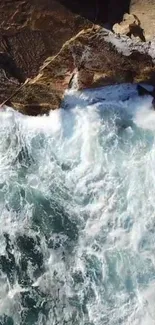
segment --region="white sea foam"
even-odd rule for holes
[[[135,86],[123,85],[79,93],[70,90],[66,98],[66,108],[51,112],[49,116],[37,117],[25,117],[8,107],[0,112],[1,125],[0,130],[0,238],[1,242],[0,256],[8,256],[4,232],[9,234],[13,252],[17,265],[21,260],[21,253],[16,242],[19,234],[40,238],[40,250],[43,255],[44,267],[40,273],[34,273],[35,267],[30,258],[27,271],[32,284],[25,286],[18,283],[18,272],[14,272],[13,280],[8,279],[4,269],[0,274],[0,315],[6,314],[11,317],[16,325],[20,324],[23,316],[22,292],[38,288],[41,298],[40,310],[46,300],[48,316],[39,312],[36,324],[99,325],[153,325],[155,321],[154,301],[155,297],[155,256],[154,252],[155,238],[155,114],[151,107],[151,97],[138,98]],[[54,225],[64,218],[63,213],[68,215],[62,222],[60,232]],[[34,320],[29,320],[27,324],[34,324]],[[55,224],[50,221],[56,216]]]

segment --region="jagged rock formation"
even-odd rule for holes
[[[141,23],[141,27],[144,31],[145,39],[148,40],[152,40],[153,37],[154,39],[155,33],[155,1],[153,0],[131,0],[130,3],[130,13],[136,15]]]
[[[78,33],[81,29],[91,27],[92,23],[77,14],[74,14],[67,9],[56,0],[1,0],[0,3],[0,103],[17,90],[20,84],[24,82],[28,78],[33,77],[37,75],[40,67],[46,58],[56,54],[61,48],[66,41]]]
[[[10,55],[16,65],[21,71],[23,78],[31,77],[36,75],[40,66],[47,57],[51,55],[55,55],[66,41],[78,33],[81,29],[90,27],[93,24],[80,16],[69,11],[56,0],[2,0],[0,3],[0,51]]]
[[[123,20],[119,25],[118,23],[114,24],[113,29],[113,31],[117,34],[122,35],[126,35],[130,37],[138,37],[139,39],[140,40],[144,42],[146,41],[144,34],[144,31],[141,26],[141,23],[137,16],[132,14],[127,14],[127,13],[123,15]]]
[[[112,33],[100,27],[84,30],[69,41],[65,43],[59,53],[54,57],[48,58],[40,70],[39,74],[21,89],[11,100],[11,104],[19,110],[28,114],[34,114],[46,112],[59,106],[61,101],[63,98],[65,89],[67,89],[68,85],[71,81],[77,84],[77,88],[80,89],[102,85],[125,82],[138,82],[149,79],[151,74],[155,72],[154,60],[151,56],[151,45],[147,43],[143,46],[130,40],[125,37],[121,39]]]
[[[142,41],[148,40],[152,40],[155,36],[155,1],[153,0],[132,0],[130,1],[129,10],[125,12],[131,15],[125,15],[123,19],[120,21],[122,22],[118,21],[116,22],[119,23],[114,26],[114,31],[121,34],[128,34],[135,36],[139,36]]]
[[[24,113],[33,115],[45,113],[52,109],[58,108],[64,96],[65,90],[73,84],[76,84],[78,89],[122,82],[137,82],[149,80],[154,83],[154,76],[155,44],[153,42],[143,42],[149,38],[145,36],[144,20],[140,19],[138,13],[140,9],[139,3],[148,1],[140,0],[129,1],[119,0],[119,4],[125,3],[120,12],[120,7],[114,0],[106,1],[92,0],[81,5],[81,0],[72,1],[62,0],[1,0],[0,6],[0,104],[7,99],[7,103]],[[102,24],[107,23],[111,26],[118,21],[114,28],[116,35],[102,27],[92,24],[97,21]],[[124,21],[120,22],[126,10],[133,13],[124,17]],[[94,6],[96,6],[96,16],[93,16],[94,10]],[[138,36],[138,39],[132,39],[132,36]],[[153,1],[149,1],[149,5],[153,5]],[[24,84],[28,77],[31,79]],[[120,34],[125,34],[128,36],[120,36]],[[137,31],[143,33],[137,35]],[[85,19],[90,18],[92,21]]]

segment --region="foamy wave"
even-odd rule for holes
[[[17,325],[23,324],[96,325],[151,325],[155,323],[154,303],[155,267],[154,249],[155,241],[154,218],[155,200],[155,134],[155,113],[151,107],[151,97],[138,98],[135,85],[122,85],[78,93],[71,91],[67,94],[64,108],[51,112],[49,116],[26,117],[8,107],[0,111],[1,126],[0,133],[0,246],[0,323],[5,324],[9,321]]]

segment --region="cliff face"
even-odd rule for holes
[[[12,105],[24,113],[31,114],[44,113],[59,106],[63,98],[65,89],[71,84],[76,85],[76,89],[81,89],[116,83],[129,82],[139,82],[145,80],[149,80],[155,70],[154,65],[154,60],[149,53],[152,49],[151,45],[147,43],[143,46],[132,41],[125,37],[121,39],[112,33],[100,27],[93,28],[84,30],[63,45],[60,51],[56,56],[48,58],[40,70],[38,76],[30,81],[11,100]]]
[[[151,40],[154,38],[155,34],[155,1],[153,0],[131,0],[130,2],[129,11],[124,14],[121,20],[121,22],[116,22],[118,23],[114,26],[114,30],[116,33],[123,34],[128,34],[129,36],[138,37],[143,41]]]
[[[91,26],[91,23],[77,14],[73,14],[63,6],[56,0],[11,0],[2,0],[0,3],[0,51],[9,54],[14,61],[14,64],[21,70],[22,78],[32,77],[36,75],[40,66],[47,57],[51,55],[55,55],[66,41],[76,34],[82,29]]]
[[[154,82],[154,50],[155,46],[153,42],[154,28],[149,28],[149,19],[153,21],[153,12],[155,18],[155,6],[154,1],[140,0],[122,1],[102,1],[96,0],[86,1],[82,4],[81,0],[72,1],[62,0],[1,0],[0,5],[0,103],[6,100],[10,105],[24,113],[32,115],[45,113],[60,106],[66,89],[73,84],[79,89],[121,82],[137,82],[146,80]],[[113,29],[116,33],[106,30],[101,26],[93,26],[94,21],[111,28],[115,22]],[[123,16],[127,10],[130,15]]]
[[[0,3],[0,102],[1,102],[11,95],[27,78],[31,78],[37,75],[40,67],[48,56],[55,55],[61,48],[64,43],[73,36],[77,34],[81,29],[90,27],[93,24],[77,14],[73,14],[57,1],[53,0],[2,0]]]

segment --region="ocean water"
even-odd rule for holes
[[[0,325],[155,325],[155,319],[155,122],[155,113],[151,108],[151,97],[139,98],[133,85],[121,85],[80,93],[71,90],[67,95],[62,109],[51,112],[49,116],[35,117],[25,117],[8,107],[0,111]]]

